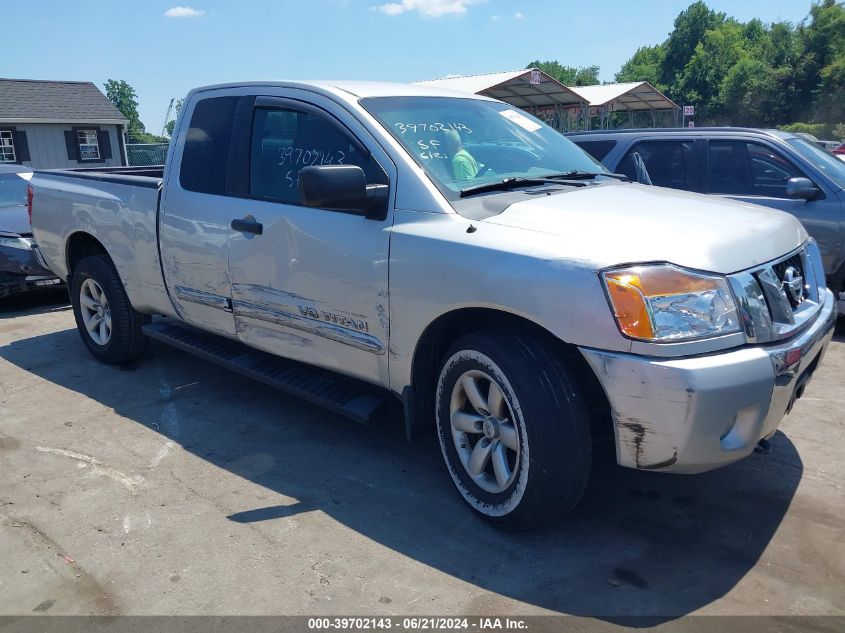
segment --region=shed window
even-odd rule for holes
[[[80,161],[91,160],[100,160],[100,153],[98,141],[97,130],[77,130],[77,136],[79,147]]]
[[[14,136],[12,130],[0,130],[0,162],[5,163],[16,163],[16,156],[14,144]]]

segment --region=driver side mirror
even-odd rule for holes
[[[298,184],[301,202],[304,206],[357,214],[373,219],[384,219],[386,215],[388,185],[367,185],[365,173],[362,168],[354,165],[322,165],[305,167],[299,171]]]
[[[812,181],[807,178],[801,177],[795,177],[788,180],[786,184],[785,192],[786,198],[797,199],[808,201],[814,200],[819,194],[819,189],[814,185]]]

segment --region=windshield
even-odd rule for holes
[[[27,187],[27,182],[24,178],[17,174],[0,174],[0,208],[16,206],[24,206],[26,203]]]
[[[822,171],[841,188],[845,188],[845,162],[836,157],[836,156],[825,151],[816,145],[802,138],[792,138],[785,141],[817,168]]]
[[[462,191],[481,185],[516,178],[541,178],[551,175],[571,172],[608,173],[603,166],[562,135],[539,120],[507,104],[476,99],[444,97],[381,97],[364,99],[360,102],[410,153],[449,199],[456,199]]]

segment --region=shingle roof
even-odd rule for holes
[[[128,122],[122,114],[92,82],[86,82],[0,79],[0,121],[37,122],[104,122],[124,123]]]

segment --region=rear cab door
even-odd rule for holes
[[[162,196],[159,223],[159,240],[163,275],[171,298],[179,316],[187,322],[221,334],[235,336],[235,322],[232,310],[228,258],[230,223],[240,210],[239,200],[226,196],[227,175],[234,118],[242,91],[225,89],[198,92],[188,99],[182,114],[183,120],[168,159],[169,163]]]
[[[640,155],[648,172],[652,185],[694,192],[701,192],[703,188],[703,161],[702,156],[704,145],[700,135],[686,134],[659,135],[653,134],[638,138],[629,143],[624,149],[613,153],[619,156],[614,165],[608,165],[611,170],[626,175],[634,182],[638,181],[634,158],[635,153]]]

